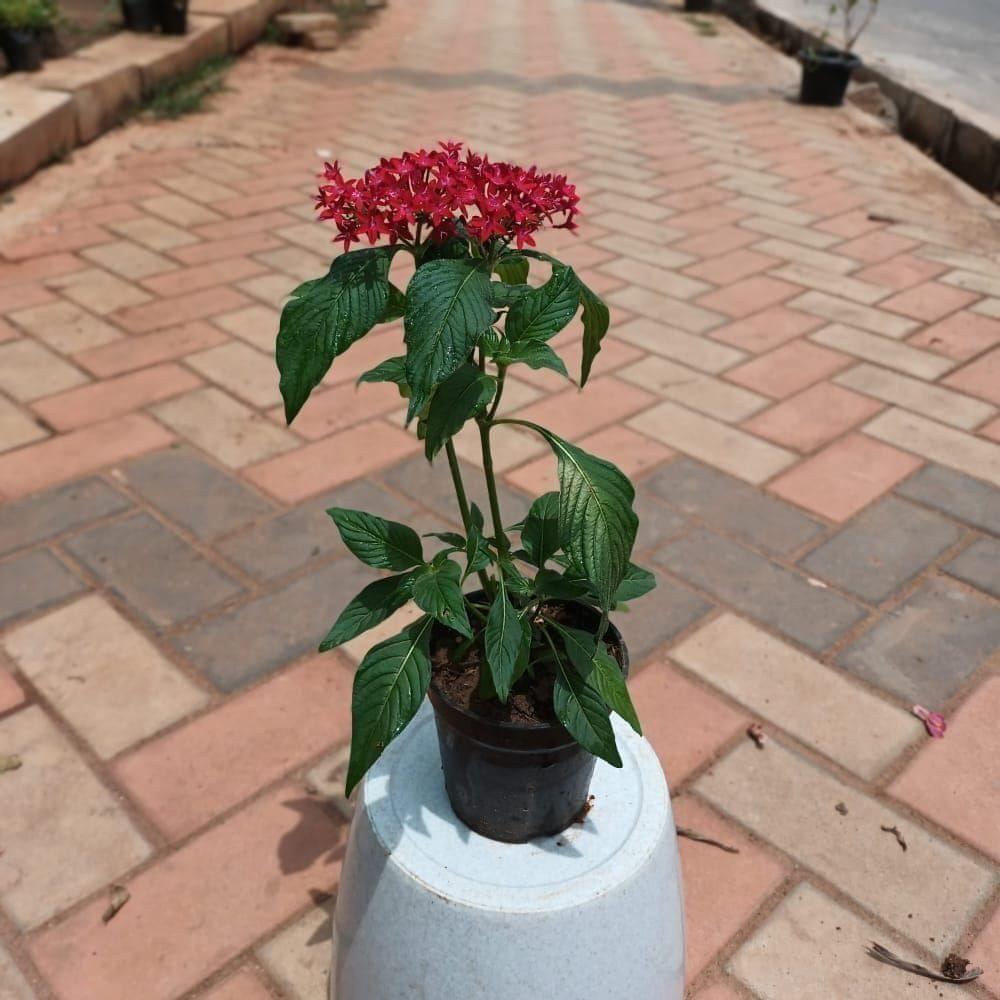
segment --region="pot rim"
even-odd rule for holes
[[[808,47],[801,49],[797,54],[798,61],[807,67],[811,63],[820,63],[828,65],[838,65],[854,69],[861,65],[862,60],[855,52],[841,50],[831,46],[821,46],[816,48]]]
[[[565,732],[567,739],[561,746],[577,742],[560,722],[525,725],[501,720],[488,719],[471,710],[453,703],[439,688],[432,671],[428,693],[436,709],[438,702],[447,710],[461,717],[469,723],[493,729],[507,736],[523,734],[536,739]],[[606,636],[613,639],[622,652],[622,661],[619,665],[623,674],[627,679],[629,663],[628,651],[620,631],[615,624],[608,621]],[[578,606],[593,610],[592,606],[571,600],[562,600],[557,603]],[[467,597],[485,596],[482,590],[469,593]],[[431,642],[433,646],[434,635],[432,630]]]

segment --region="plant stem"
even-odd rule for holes
[[[466,537],[471,533],[471,514],[457,455],[454,448],[453,441],[449,438],[445,446],[449,467]],[[478,574],[481,585],[488,596],[492,597],[493,591],[491,582],[484,571],[480,570]]]
[[[495,535],[497,549],[501,556],[508,556],[510,549],[510,544],[504,532],[499,506],[497,486],[489,437],[491,422],[484,419],[477,421],[479,429],[482,451],[484,472]]]

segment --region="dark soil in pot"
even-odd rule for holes
[[[155,31],[157,26],[157,13],[153,0],[121,0],[121,7],[125,26],[127,30],[146,33]]]
[[[40,37],[35,29],[4,27],[0,29],[0,47],[3,51],[10,71],[39,71],[43,64],[43,49]]]
[[[800,100],[803,104],[817,106],[840,106],[843,102],[854,69],[862,62],[856,55],[829,48],[804,50],[798,55],[802,66],[802,74]]]
[[[577,744],[557,719],[553,708],[554,675],[540,668],[533,679],[527,673],[515,684],[507,705],[478,697],[480,651],[474,648],[458,663],[453,663],[449,654],[464,641],[444,628],[437,628],[431,637],[432,675],[429,695],[435,714],[446,787],[453,809],[460,819],[475,832],[503,842],[522,843],[538,837],[557,834],[585,815],[596,758]],[[600,617],[592,607],[568,602],[553,602],[545,611],[567,625],[596,632]],[[604,636],[609,649],[628,676],[628,655],[620,633],[611,625]]]
[[[183,35],[187,33],[187,27],[188,7],[187,0],[155,0],[156,13],[158,22],[163,33],[173,35]]]

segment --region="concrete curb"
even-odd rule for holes
[[[948,170],[973,187],[991,197],[1000,192],[1000,138],[955,110],[943,105],[907,84],[865,64],[855,72],[855,79],[861,82],[875,82],[896,105],[900,114],[900,131],[903,137],[930,155]],[[805,47],[820,42],[817,35],[760,6],[755,0],[718,0],[717,10],[751,32],[779,43],[784,52],[792,56]]]
[[[210,57],[242,51],[258,39],[272,16],[290,7],[295,0],[190,0],[189,31],[184,37],[120,32],[46,65],[39,73],[11,73],[0,79],[0,190],[26,178],[41,167],[118,125],[141,100],[165,80],[191,70]]]

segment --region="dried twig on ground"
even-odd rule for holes
[[[908,845],[902,833],[897,826],[893,826],[881,825],[880,829],[884,832],[893,834],[901,849],[905,852],[908,850]]]
[[[752,723],[747,730],[747,735],[755,744],[760,749],[764,749],[767,738],[762,726],[758,723]]]
[[[11,755],[0,755],[0,774],[19,769],[22,765],[22,759],[18,756],[13,754]]]
[[[121,885],[116,884],[111,886],[110,893],[109,903],[106,909],[102,915],[102,920],[105,924],[109,923],[126,904],[130,898],[130,894],[127,888]]]
[[[947,975],[936,972],[922,965],[904,960],[877,942],[872,942],[871,946],[866,949],[866,953],[876,960],[903,970],[938,982],[959,983],[966,983],[971,982],[983,975],[983,970],[979,968],[968,969],[967,961],[954,955],[949,955],[942,968],[957,971],[960,966],[965,970],[958,975]],[[964,967],[960,964],[965,962]]]
[[[678,836],[711,846],[715,847],[725,852],[735,854],[740,853],[738,848],[726,844],[686,827],[677,826],[676,831]]]

